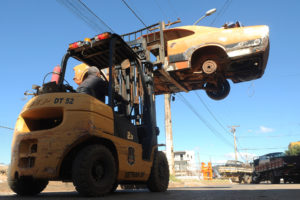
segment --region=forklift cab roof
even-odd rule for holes
[[[63,84],[67,62],[70,57],[74,58],[90,66],[97,66],[100,70],[106,68],[111,67],[115,65],[120,65],[126,58],[132,61],[137,59],[137,55],[127,44],[119,35],[106,32],[95,36],[94,38],[87,38],[83,41],[80,41],[70,44],[67,52],[63,58],[61,63],[62,69],[59,82],[59,86]]]
[[[125,59],[133,59],[137,56],[130,47],[124,41],[119,35],[106,32],[96,36],[91,39],[87,38],[83,41],[76,42],[69,45],[68,53],[70,53],[70,56],[74,58],[91,66],[96,66],[100,68],[100,69],[108,67],[110,63],[109,62],[110,53],[112,53],[114,47],[114,64],[119,65]],[[113,41],[114,39],[114,46],[111,46]]]

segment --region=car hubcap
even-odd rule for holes
[[[211,60],[208,60],[204,62],[202,66],[202,68],[204,72],[204,73],[209,74],[210,74],[214,73],[217,69],[217,63],[215,61]]]

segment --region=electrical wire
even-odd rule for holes
[[[93,15],[103,24],[109,29],[113,32],[115,32],[109,27],[111,26],[109,26],[100,18],[84,3],[80,0],[78,0],[89,12]]]
[[[220,126],[220,128],[221,126],[223,130],[231,136],[233,137],[223,125],[215,116],[211,110],[207,105],[202,99],[199,94],[195,91],[194,92],[198,98],[204,106],[214,119]],[[239,152],[238,147],[237,149],[237,153],[238,153],[240,158],[245,161],[247,161],[247,159],[245,159],[243,155]],[[241,146],[237,137],[236,138],[237,146],[240,146],[241,148]]]
[[[115,32],[99,17],[85,4],[80,0],[75,0],[77,1],[71,0],[56,0],[60,3],[67,7],[69,10],[83,21],[95,31],[98,32],[105,32],[107,28],[108,29],[112,32]],[[96,23],[97,21],[101,23],[102,26]],[[95,19],[91,19],[92,16]],[[105,28],[101,27],[103,26],[107,27]]]
[[[121,0],[127,7],[135,16],[147,29],[147,26],[143,21],[136,13],[126,2],[125,0]]]
[[[56,0],[60,3],[66,7],[74,14],[83,21],[96,32],[99,32],[99,27],[98,27],[81,13],[80,9],[78,9],[75,5],[70,2],[66,0]],[[102,33],[102,30],[101,31]]]
[[[153,0],[156,4],[163,16],[168,20],[169,20],[169,19],[164,11],[160,6],[158,2],[155,0]]]
[[[254,150],[252,151],[259,150],[264,150],[279,149],[285,149],[288,147],[268,147],[266,148],[249,148],[239,149],[242,150]]]
[[[9,129],[10,130],[14,130],[14,129],[9,127],[3,126],[0,125],[0,128]]]
[[[298,136],[299,138],[300,134],[287,134],[285,135],[275,135],[271,136],[265,135],[249,136],[239,136],[239,138],[246,139],[255,139],[259,137],[275,138],[287,137],[291,137]]]
[[[199,119],[204,123],[215,136],[221,139],[221,141],[222,141],[226,144],[232,148],[233,148],[233,144],[230,142],[221,134],[215,129],[214,130],[213,126],[206,121],[194,108],[184,97],[181,93],[178,93],[178,95],[185,105],[195,114],[198,118]]]
[[[179,17],[179,15],[175,8],[171,2],[172,1],[168,0],[168,4],[169,3],[171,8],[173,11],[175,15],[175,18]]]
[[[194,93],[206,109],[214,119],[219,125],[223,130],[231,136],[233,136],[233,135],[229,133],[228,129],[226,129],[223,125],[216,117],[211,110],[200,96],[195,90]]]
[[[218,17],[221,17],[226,11],[231,3],[232,0],[226,0],[222,7],[216,16],[213,20],[210,25],[213,25]]]

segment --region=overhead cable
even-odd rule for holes
[[[114,32],[111,27],[110,27],[99,17],[85,4],[80,0],[56,0],[60,3],[67,7],[69,10],[83,21],[95,31],[98,32],[103,32],[107,31],[107,28],[110,32]],[[97,22],[100,22],[101,24],[100,26]]]
[[[234,136],[228,132],[228,131],[223,125],[216,117],[211,110],[202,99],[199,94],[195,91],[194,92],[194,93],[206,109],[214,119],[219,125],[223,130],[231,136]]]
[[[180,17],[177,12],[175,8],[171,2],[172,1],[168,0],[168,4],[169,3],[171,8],[172,8],[173,11],[176,16],[174,17],[176,18]]]
[[[166,14],[162,8],[160,7],[159,3],[155,0],[153,0],[156,4],[163,16],[168,20],[169,20]]]
[[[286,147],[269,147],[265,148],[249,148],[239,149],[242,150],[264,150],[279,149],[286,149]]]
[[[210,25],[213,25],[217,18],[222,16],[226,11],[231,3],[232,0],[226,0],[219,12],[218,12],[216,16],[213,20]]]
[[[0,125],[0,128],[9,129],[10,130],[14,130],[14,129],[9,127],[3,126]]]
[[[103,24],[109,29],[113,32],[115,32],[109,27],[111,26],[109,26],[99,17],[85,4],[80,0],[78,0],[89,12],[93,15]]]
[[[195,114],[198,118],[199,119],[206,125],[215,136],[221,139],[221,141],[222,141],[226,144],[231,147],[233,147],[233,144],[230,142],[221,134],[215,129],[214,128],[214,127],[205,120],[194,108],[184,97],[181,93],[178,93],[178,95],[185,105]]]
[[[143,21],[136,13],[126,2],[127,1],[123,0],[121,1],[126,5],[129,10],[130,8],[130,10],[141,23],[147,28],[147,26]]]

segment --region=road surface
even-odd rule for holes
[[[300,199],[300,184],[278,184],[274,185],[270,184],[256,184],[258,185],[246,184],[241,185],[237,184],[232,184],[228,185],[222,185],[212,186],[214,185],[196,187],[192,187],[170,188],[167,192],[163,193],[152,193],[145,189],[141,190],[118,190],[114,193],[97,199],[114,200],[124,199],[137,200],[193,200],[197,199],[202,200],[295,200]],[[74,191],[69,192],[44,192],[39,195],[35,197],[25,198],[28,200],[36,200],[49,199],[56,200],[60,199],[67,200],[76,199],[74,200],[92,199],[96,198],[87,198],[81,197]],[[12,194],[0,194],[0,200],[5,199],[9,200],[24,199]]]

